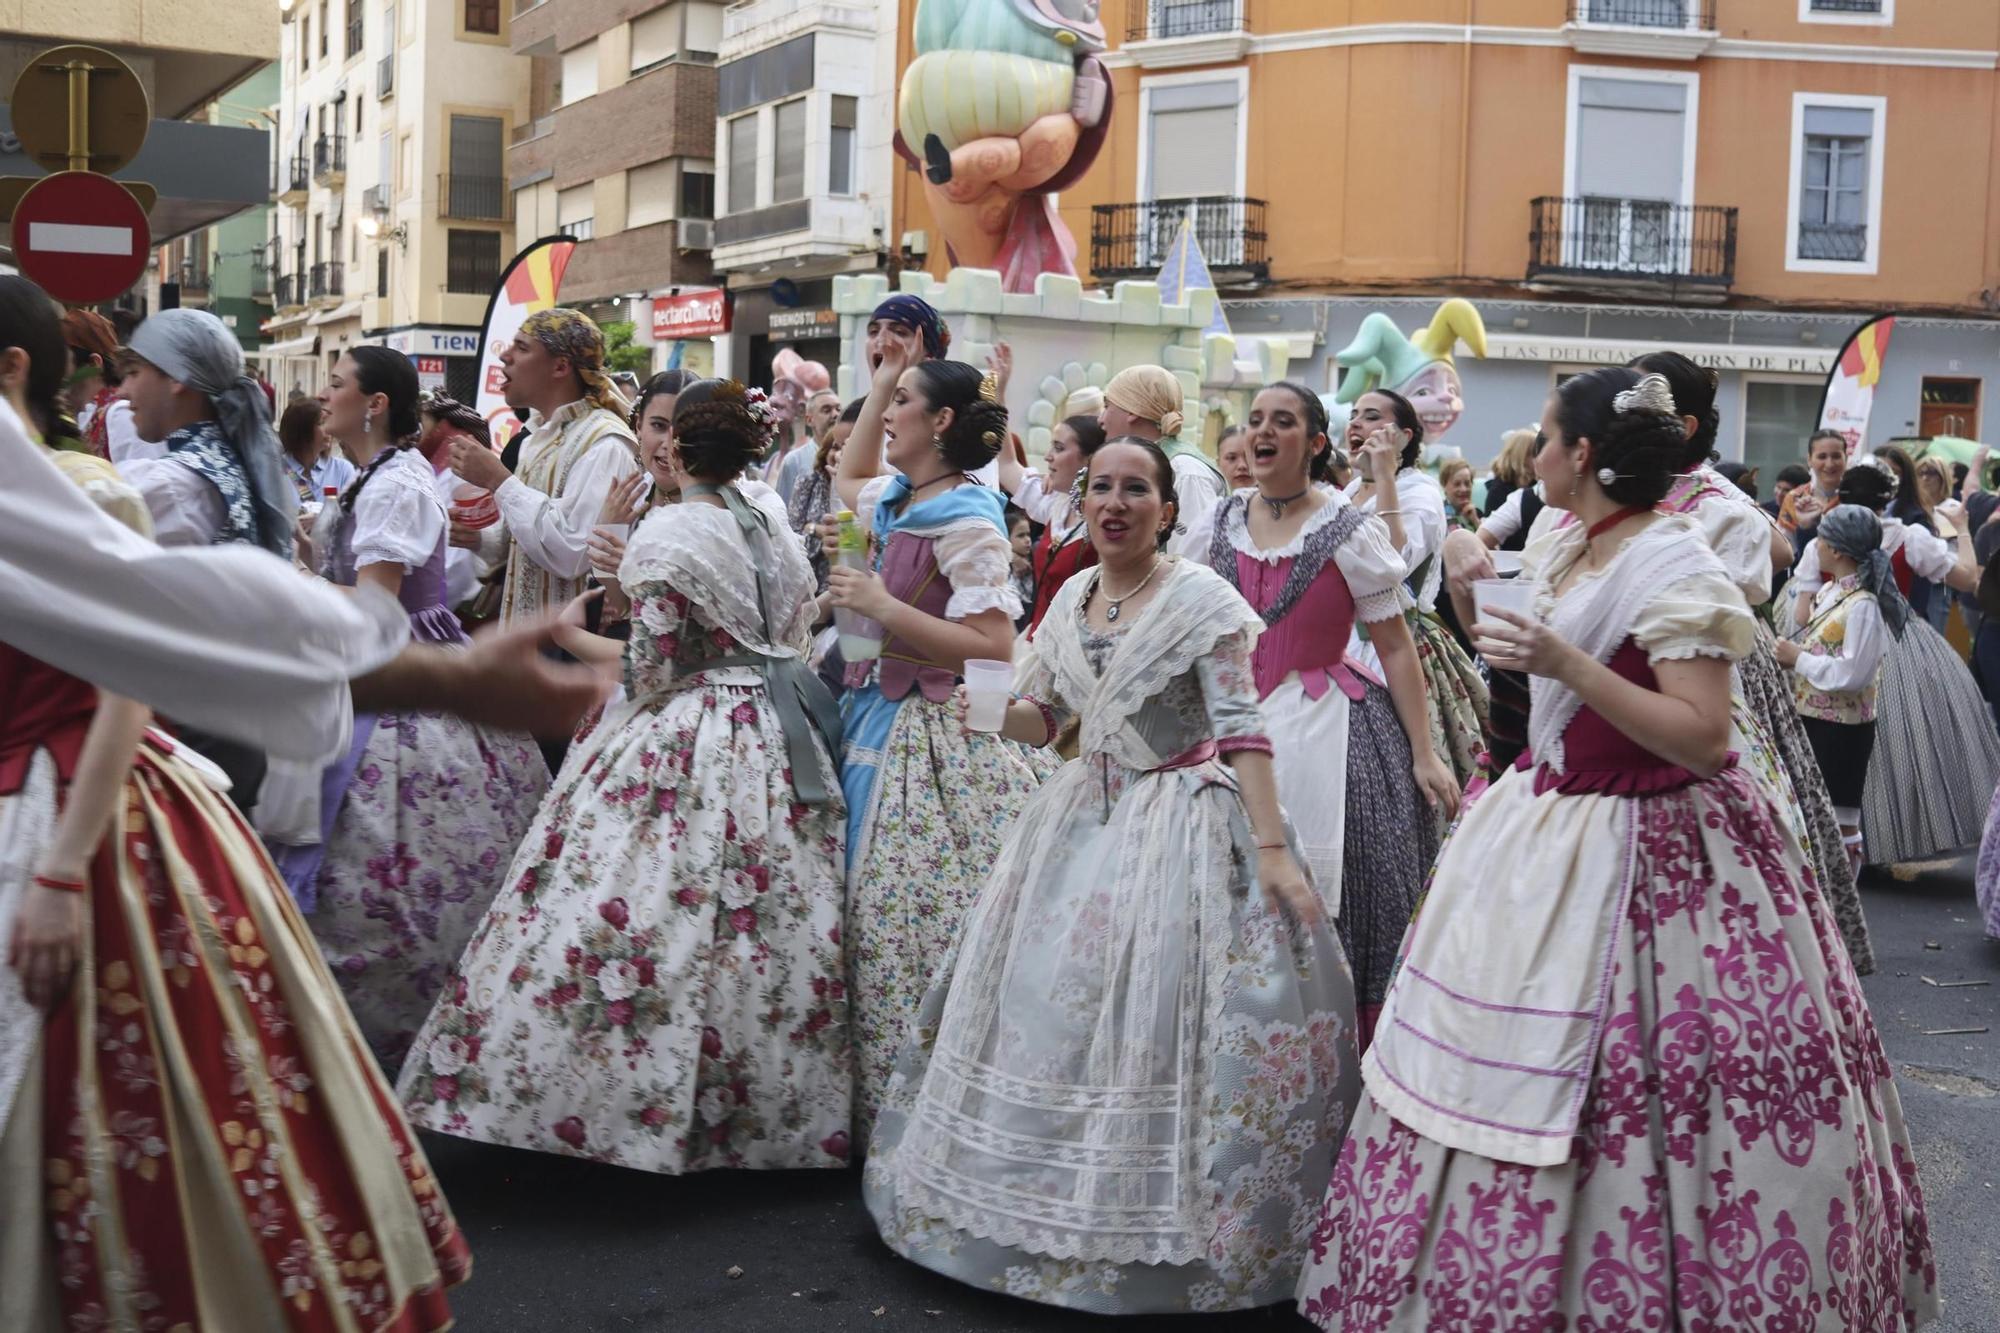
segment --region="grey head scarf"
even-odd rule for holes
[[[242,466],[256,514],[257,544],[282,557],[291,558],[297,498],[283,467],[280,446],[271,421],[270,403],[262,388],[246,373],[244,356],[238,340],[219,319],[205,311],[176,307],[151,316],[132,333],[130,349],[168,376],[210,399],[221,435]]]
[[[1890,557],[1881,549],[1882,525],[1876,514],[1862,505],[1849,503],[1836,506],[1821,519],[1817,534],[1818,539],[1840,554],[1856,561],[1859,566],[1858,579],[1861,587],[1875,596],[1882,619],[1894,637],[1900,640],[1911,610],[1895,582]]]

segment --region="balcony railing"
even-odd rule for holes
[[[313,178],[320,183],[327,184],[336,176],[345,176],[345,142],[343,137],[336,135],[321,135],[315,142],[313,152]]]
[[[1583,285],[1607,284],[1726,289],[1733,283],[1737,238],[1737,210],[1731,207],[1678,205],[1659,201],[1594,196],[1579,198],[1541,197],[1531,201],[1531,225],[1527,280],[1556,279]]]
[[[210,291],[212,279],[209,264],[195,261],[183,261],[178,270],[179,284],[183,293],[204,293]]]
[[[1672,30],[1711,32],[1715,30],[1715,0],[1569,0],[1569,19],[1571,23]]]
[[[511,221],[512,192],[505,176],[441,173],[438,179],[438,216],[445,219],[475,221]]]
[[[1867,229],[1865,224],[1800,223],[1799,259],[1861,263],[1867,259]]]
[[[288,273],[274,273],[272,283],[273,304],[279,308],[296,308],[306,304],[307,275],[303,272]]]
[[[287,158],[281,157],[279,165],[281,176],[278,193],[282,195],[302,195],[308,192],[312,177],[311,154],[302,151]]]
[[[1267,281],[1269,271],[1266,250],[1265,201],[1246,197],[1180,198],[1093,206],[1090,268],[1101,278],[1151,277],[1156,274],[1170,252],[1183,223],[1191,218],[1195,237],[1218,285],[1237,286]]]
[[[1133,42],[1246,32],[1248,0],[1132,0],[1126,41]]]
[[[338,261],[327,261],[312,265],[307,293],[309,299],[338,298],[344,293],[344,280],[343,265]]]

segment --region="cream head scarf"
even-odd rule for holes
[[[1157,365],[1138,365],[1119,371],[1103,389],[1104,401],[1139,419],[1157,425],[1164,439],[1178,436],[1183,423],[1183,393],[1180,383],[1171,372]]]

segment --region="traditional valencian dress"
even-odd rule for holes
[[[1400,554],[1410,572],[1407,583],[1414,604],[1406,614],[1426,685],[1434,752],[1450,767],[1462,788],[1477,773],[1487,719],[1488,689],[1476,666],[1435,612],[1443,578],[1441,549],[1447,531],[1444,494],[1434,479],[1414,467],[1401,469],[1395,479],[1395,503],[1400,509],[1405,540]],[[1370,671],[1379,673],[1380,661],[1359,625],[1350,655]],[[1380,487],[1358,506],[1363,514],[1374,516],[1381,504]],[[1350,499],[1364,484],[1358,476],[1347,488]]]
[[[1861,808],[1867,862],[1882,865],[1941,857],[1980,842],[1992,797],[2000,783],[2000,733],[1988,722],[1992,715],[1965,663],[1923,615],[1911,614],[1901,637],[1888,646],[1878,687],[1876,737]],[[1882,549],[1890,555],[1898,586],[1907,597],[1914,577],[1942,586],[1956,562],[1953,546],[1927,530],[1884,516]],[[1800,596],[1813,596],[1821,585],[1815,537],[1802,554],[1794,582]]]
[[[844,816],[827,730],[839,724],[805,666],[813,576],[772,492],[749,502],[735,486],[721,488],[729,508],[685,503],[654,509],[635,531],[618,575],[633,604],[623,700],[573,747],[497,898],[406,1061],[397,1087],[417,1125],[455,1135],[670,1174],[724,1167],[789,1168],[846,1165],[851,1084],[841,886]]]
[[[326,772],[321,785],[321,843],[280,852],[280,865],[363,1032],[386,1069],[396,1070],[492,899],[549,783],[546,763],[530,738],[490,730],[442,713],[403,712],[357,717],[349,753]],[[389,562],[403,568],[399,600],[410,615],[412,640],[458,648],[468,639],[444,601],[447,531],[431,468],[414,449],[383,452],[342,499],[320,569],[331,582],[352,587],[362,567]]]
[[[222,774],[156,730],[141,741],[108,835],[90,864],[76,979],[43,1028],[23,1009],[9,968],[0,997],[0,1328],[35,1333],[60,1329],[437,1330],[452,1324],[444,1289],[470,1275],[471,1255],[389,1090],[356,1031],[307,929],[247,822],[216,787]],[[53,830],[99,700],[92,687],[0,643],[0,933],[11,938],[22,891]],[[118,487],[108,466],[82,476],[93,490]],[[95,460],[77,454],[58,464],[74,476]]]
[[[1267,627],[1253,657],[1255,680],[1272,737],[1277,781],[1307,864],[1334,920],[1353,971],[1364,1045],[1387,991],[1396,953],[1417,903],[1437,845],[1435,822],[1415,783],[1411,746],[1380,677],[1347,656],[1353,628],[1403,616],[1410,602],[1403,588],[1405,567],[1380,523],[1333,490],[1291,543],[1276,549],[1259,548],[1249,533],[1247,514],[1257,492],[1245,489],[1212,511],[1206,561],[1245,596]]]
[[[1445,844],[1362,1073],[1368,1093],[1338,1156],[1300,1293],[1301,1310],[1325,1329],[1434,1331],[1510,1328],[1874,1330],[1913,1327],[1938,1310],[1924,1205],[1894,1083],[1858,981],[1800,847],[1765,788],[1734,764],[1704,780],[1641,748],[1551,678],[1534,677],[1530,753],[1470,808]],[[1558,533],[1537,592],[1537,614],[1567,641],[1630,681],[1653,689],[1655,663],[1704,655],[1739,660],[1755,643],[1751,613],[1690,520],[1662,516],[1557,600],[1551,591],[1587,548],[1581,526]]]
[[[890,637],[877,661],[847,664],[843,780],[847,803],[848,922],[856,1054],[856,1128],[864,1140],[914,1016],[941,958],[957,940],[962,921],[1010,834],[1012,817],[1054,764],[994,734],[967,732],[951,700],[958,680],[955,667],[926,660],[912,645]],[[956,620],[997,608],[1013,621],[1023,610],[1010,582],[1012,553],[999,492],[969,483],[912,503],[907,480],[898,475],[868,482],[856,510],[874,534],[876,568],[891,595],[934,617]]]
[[[1799,633],[1801,653],[1794,666],[1793,685],[1797,711],[1810,738],[1833,800],[1858,816],[1874,741],[1880,668],[1892,637],[1884,624],[1875,595],[1862,586],[1859,574],[1852,574],[1823,585],[1816,596],[1810,621]]]
[[[492,529],[505,544],[507,566],[501,618],[509,621],[563,608],[586,588],[590,573],[588,538],[610,488],[638,468],[637,446],[629,426],[621,417],[586,398],[567,404],[535,424],[520,450],[518,471],[493,493],[504,523]]]
[[[1025,807],[922,1012],[889,1089],[867,1165],[864,1195],[886,1243],[915,1262],[978,1287],[1094,1312],[1127,1314],[1253,1307],[1291,1294],[1329,1164],[1358,1092],[1351,983],[1334,933],[1273,910],[1256,880],[1257,843],[1223,754],[1269,748],[1249,656],[1262,624],[1231,588],[1205,567],[1181,560],[1165,571],[1155,599],[1128,623],[1098,633],[1083,618],[1098,570],[1066,584],[1037,637],[1026,680],[1051,721],[1081,714],[1081,751]]]

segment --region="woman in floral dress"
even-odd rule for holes
[[[848,806],[848,875],[857,1077],[855,1122],[864,1141],[914,1014],[999,852],[1013,816],[1050,768],[997,735],[965,732],[951,704],[952,693],[966,658],[1011,661],[1014,622],[1023,609],[1010,581],[1012,555],[1000,492],[974,483],[969,473],[994,459],[1007,436],[1006,410],[981,394],[981,372],[964,363],[926,359],[909,367],[905,350],[892,346],[885,354],[839,466],[839,492],[873,534],[874,570],[832,569],[829,580],[833,601],[883,624],[887,636],[879,660],[847,664],[843,780]],[[884,454],[895,475],[876,476]]]
[[[349,753],[326,771],[321,786],[321,842],[313,847],[277,849],[283,869],[365,1036],[386,1069],[395,1071],[497,890],[548,783],[547,766],[532,739],[493,731],[443,713],[411,712],[358,717]],[[327,429],[362,470],[340,499],[331,537],[320,554],[321,570],[333,583],[379,587],[402,600],[416,640],[458,646],[467,638],[444,600],[448,525],[431,467],[408,442],[418,434],[418,384],[409,358],[383,348],[361,346],[340,360],[321,395]]]
[[[1580,521],[1554,534],[1537,580],[1533,617],[1496,612],[1473,633],[1489,661],[1532,677],[1530,753],[1474,803],[1445,844],[1363,1069],[1366,1097],[1337,1158],[1299,1295],[1302,1312],[1324,1329],[1456,1333],[1500,1328],[1890,1330],[1918,1327],[1939,1308],[1924,1204],[1891,1073],[1852,965],[1799,843],[1770,794],[1732,755],[1730,666],[1755,644],[1753,616],[1692,520],[1654,510],[1671,485],[1684,437],[1665,379],[1615,367],[1566,381],[1545,411],[1536,470],[1550,498]]]
[[[1056,597],[1025,667],[1026,692],[1008,710],[1005,734],[1035,745],[1080,715],[1082,751],[1026,805],[921,1014],[888,1092],[865,1177],[865,1197],[886,1243],[916,1263],[973,1285],[1092,1312],[1129,1314],[1245,1308],[1286,1299],[1294,1285],[1325,1174],[1358,1092],[1352,982],[1282,815],[1250,656],[1263,624],[1224,579],[1159,550],[1173,526],[1173,467],[1156,444],[1112,440],[1090,460],[1084,507],[1102,563],[1075,576]]]
[[[443,1330],[453,1323],[445,1289],[469,1277],[472,1257],[420,1150],[346,1012],[308,932],[217,769],[150,725],[148,711],[0,643],[0,999],[0,1328],[36,1333],[57,1329],[328,1330]],[[1,381],[0,430],[48,417],[65,360],[53,304],[24,278],[0,278],[0,348],[32,351],[42,378],[38,393]],[[145,531],[146,504],[105,461],[75,452],[50,458],[107,512]]]
[[[397,1088],[418,1125],[459,1136],[672,1174],[716,1168],[841,1167],[849,1158],[850,1063],[841,882],[845,813],[832,754],[838,716],[803,662],[813,601],[813,575],[772,491],[747,499],[736,479],[768,446],[774,420],[761,392],[709,379],[681,391],[672,425],[682,502],[649,512],[632,535],[615,591],[630,602],[632,634],[626,646],[570,628],[561,643],[580,658],[624,661],[626,694],[572,750],[491,908],[406,1061]]]

